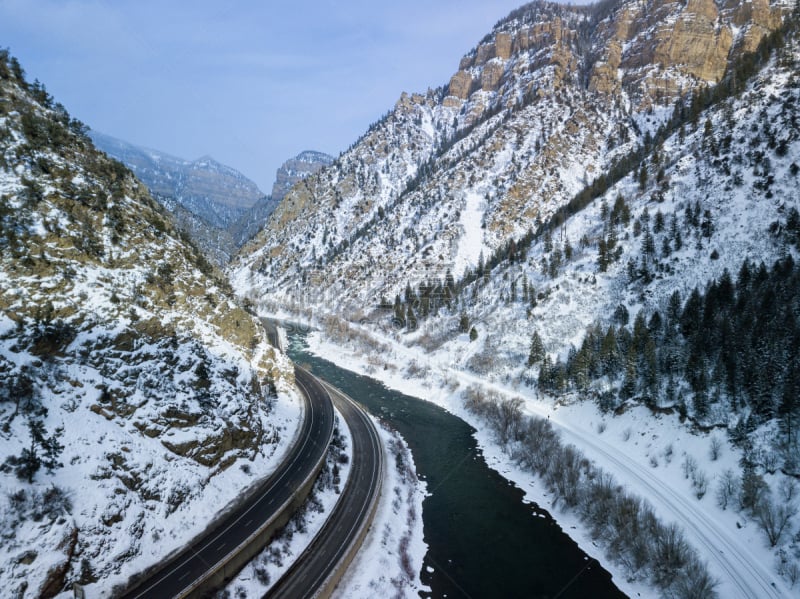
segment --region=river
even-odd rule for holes
[[[432,590],[431,597],[593,599],[625,597],[612,583],[610,574],[582,551],[561,529],[545,510],[524,500],[522,491],[487,466],[474,437],[474,429],[464,421],[431,403],[388,389],[378,381],[343,369],[308,352],[303,330],[290,328],[288,353],[297,363],[309,365],[313,373],[328,381],[361,403],[374,415],[386,421],[404,437],[412,452],[419,477],[426,481],[429,496],[423,502],[424,539],[429,548],[420,577]]]

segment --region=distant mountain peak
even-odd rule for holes
[[[204,155],[193,161],[182,159],[154,149],[142,147],[92,130],[90,136],[98,148],[127,165],[150,190],[153,194],[173,198],[186,209],[209,221],[212,225],[225,227],[238,218],[243,211],[251,207],[265,195],[256,184],[235,169],[219,162],[210,155]]]
[[[272,192],[272,200],[277,203],[281,201],[294,185],[319,171],[323,168],[331,165],[334,161],[333,157],[322,152],[311,150],[306,150],[285,162],[278,170]]]

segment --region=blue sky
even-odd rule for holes
[[[0,45],[19,58],[30,79],[37,78],[75,116],[93,128],[128,141],[191,159],[207,154],[242,171],[268,193],[277,167],[287,158],[309,148],[337,154],[351,144],[374,121],[393,106],[402,91],[421,91],[447,83],[464,55],[503,17],[524,0],[405,0],[399,3],[370,0],[295,0],[291,2],[220,0],[175,1],[165,0],[0,0]]]

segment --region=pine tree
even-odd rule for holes
[[[598,256],[597,260],[598,268],[599,272],[606,272],[608,265],[609,261],[607,248],[607,244],[605,238],[601,236],[598,245]]]
[[[663,231],[665,227],[665,219],[663,214],[659,209],[656,214],[653,228],[653,232],[657,234]]]
[[[466,312],[462,311],[460,315],[459,322],[459,331],[462,333],[468,333],[470,329],[470,321],[468,316]]]
[[[41,467],[41,460],[36,451],[35,445],[32,442],[30,448],[23,448],[20,456],[12,458],[11,462],[14,466],[16,476],[21,480],[27,480],[28,483],[32,483],[35,475]]]
[[[417,318],[410,304],[406,311],[406,324],[408,331],[413,331],[417,329],[418,325]]]
[[[55,469],[64,466],[58,459],[65,447],[59,443],[59,437],[63,435],[64,431],[63,427],[58,427],[50,437],[43,438],[41,442],[43,454],[42,464],[50,474]]]
[[[530,367],[542,361],[545,356],[545,349],[538,331],[533,332],[530,350],[527,364]]]
[[[399,329],[406,327],[406,312],[405,307],[401,300],[400,296],[398,295],[395,300],[394,309],[394,326]]]

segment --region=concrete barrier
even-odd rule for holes
[[[357,534],[354,538],[345,554],[334,569],[324,581],[315,595],[315,598],[326,599],[330,598],[359,551],[371,527],[380,502],[381,492],[384,480],[385,456],[383,444],[378,437],[378,443],[381,449],[379,467],[377,493],[373,496],[368,516],[362,523]],[[363,412],[362,408],[350,398],[337,390],[333,390],[347,401],[354,404],[359,411]]]

